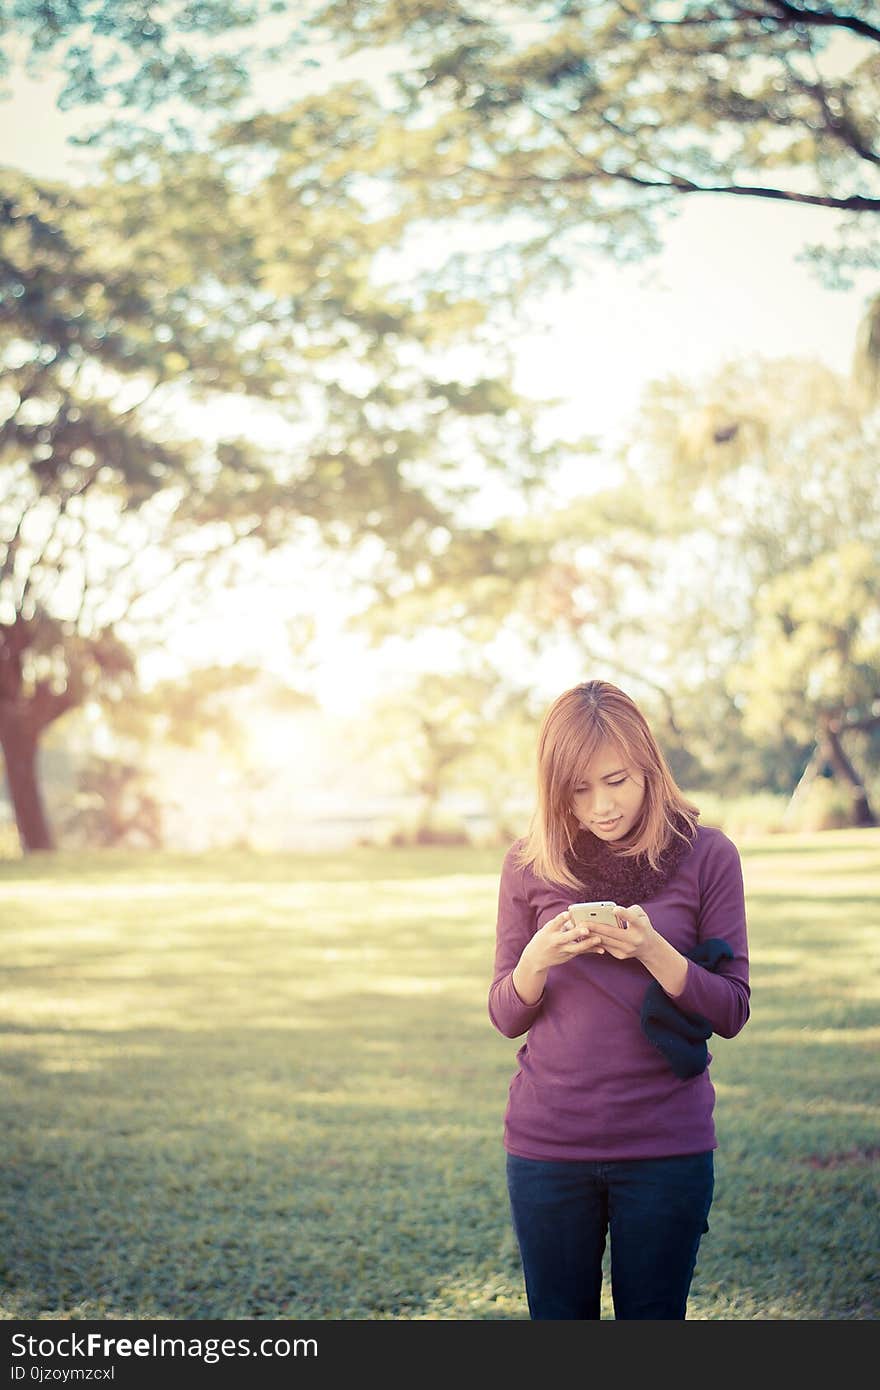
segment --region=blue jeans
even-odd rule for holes
[[[611,1287],[615,1319],[683,1320],[701,1237],[708,1229],[707,1218],[714,1190],[713,1151],[682,1156],[616,1161],[542,1161],[507,1155],[507,1179],[513,1225],[520,1251],[531,1319],[599,1319],[605,1233],[610,1234]]]

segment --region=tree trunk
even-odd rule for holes
[[[846,783],[852,796],[853,812],[852,825],[859,827],[874,827],[877,823],[864,784],[843,749],[839,734],[839,726],[836,720],[824,720],[823,725],[823,751],[836,777]]]
[[[13,728],[5,731],[2,740],[7,785],[12,803],[23,852],[55,849],[55,845],[43,804],[37,773],[38,740],[28,728],[18,723]]]
[[[819,774],[827,759],[822,745],[817,744],[786,806],[782,816],[782,824],[785,825],[791,821],[800,803]]]

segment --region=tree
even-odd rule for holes
[[[759,737],[777,738],[781,729],[792,731],[814,747],[796,790],[801,796],[815,777],[825,772],[847,788],[851,798],[850,824],[864,826],[877,824],[864,779],[846,748],[855,733],[880,729],[880,581],[876,549],[854,539],[767,583],[757,594],[755,632],[747,660],[732,673],[746,703],[745,728]]]
[[[478,0],[314,0],[294,5],[281,0],[173,0],[159,8],[100,0],[16,0],[0,18],[0,34],[17,35],[36,65],[59,54],[66,80],[61,105],[83,105],[112,116],[102,135],[131,129],[136,112],[154,114],[172,100],[189,104],[189,120],[164,119],[179,139],[197,139],[217,114],[256,107],[253,73],[262,73],[320,70],[328,43],[336,55],[377,56],[394,69],[399,100],[393,105],[363,84],[346,90],[361,105],[360,143],[347,144],[348,118],[331,110],[345,88],[335,87],[324,125],[327,145],[353,173],[380,182],[408,219],[499,221],[518,243],[511,274],[566,275],[585,244],[625,258],[654,249],[660,224],[684,198],[710,194],[810,205],[843,214],[832,245],[828,234],[809,253],[832,279],[858,265],[880,265],[876,214],[880,211],[879,28],[874,0],[848,0],[846,7],[795,0],[647,0],[510,0],[490,5]]]
[[[413,208],[432,219],[460,215],[462,209],[526,227],[521,253],[554,260],[559,272],[584,243],[625,258],[654,247],[658,216],[686,197],[715,193],[814,205],[873,222],[861,250],[842,242],[824,257],[830,270],[867,257],[876,265],[880,256],[874,214],[880,213],[879,26],[872,0],[853,0],[844,8],[774,0],[728,0],[721,4],[618,0],[511,0],[490,7],[477,0],[323,0],[310,22],[350,52],[397,45],[410,57],[397,63],[401,99],[394,118],[378,132],[374,166],[403,181]],[[401,146],[408,131],[407,151],[396,176],[381,154]]]
[[[853,823],[874,823],[866,777],[871,767],[871,736],[880,730],[880,662],[876,558],[880,551],[880,486],[876,469],[878,413],[866,412],[854,383],[812,361],[733,361],[701,383],[669,378],[651,384],[621,459],[621,482],[533,517],[498,522],[511,561],[506,573],[481,580],[449,570],[439,605],[429,584],[374,617],[377,632],[415,628],[450,612],[462,637],[505,653],[506,666],[529,671],[537,689],[551,670],[557,682],[599,672],[630,690],[648,711],[680,782],[694,788],[715,783],[737,792],[766,787],[789,794],[803,775],[826,771],[850,795]]]
[[[534,732],[528,692],[515,681],[500,675],[488,662],[473,661],[462,670],[425,670],[405,686],[372,703],[361,718],[351,721],[347,729],[355,763],[419,799],[413,827],[406,832],[416,842],[436,842],[444,836],[468,837],[464,829],[443,826],[443,800],[457,793],[479,794],[492,830],[504,833],[511,825],[512,808],[531,792]]]
[[[365,88],[350,89],[357,125],[328,119],[326,141],[336,168],[367,182],[411,236],[418,225],[448,228],[453,256],[432,266],[435,281],[454,283],[483,271],[499,305],[520,305],[551,277],[571,277],[585,250],[597,248],[619,257],[640,256],[656,248],[663,221],[685,198],[708,194],[815,206],[847,219],[810,256],[838,284],[849,267],[879,266],[880,71],[876,6],[858,2],[841,8],[764,0],[747,4],[517,3],[487,6],[472,0],[326,0],[311,21],[352,53],[397,46],[398,101],[392,110]],[[862,529],[875,510],[868,428],[846,384],[822,382],[807,368],[812,395],[794,383],[795,365],[734,369],[736,402],[714,381],[695,402],[691,386],[679,382],[648,401],[650,446],[666,431],[668,475],[653,476],[643,449],[623,486],[544,519],[542,543],[525,543],[514,519],[500,525],[508,561],[505,573],[476,578],[451,548],[436,586],[410,592],[378,625],[429,618],[443,607],[479,630],[481,602],[546,652],[549,626],[653,695],[682,762],[697,727],[711,769],[724,742],[727,755],[742,749],[743,700],[726,679],[732,664],[748,651],[756,591],[779,574],[833,550],[839,538],[828,515],[801,517],[803,474],[837,498],[841,484],[828,477],[842,430],[852,491],[841,511]],[[876,400],[880,306],[870,304],[857,354],[864,397]],[[780,782],[802,753],[803,724],[776,731]]]
[[[878,198],[877,27],[867,0],[841,10],[767,0],[719,5],[562,0],[533,7],[520,0],[490,7],[475,0],[319,0],[306,11],[312,32],[354,52],[403,44],[395,106],[364,82],[297,99],[285,111],[233,113],[209,139],[173,125],[120,151],[112,168],[117,230],[145,256],[156,215],[169,217],[188,247],[187,274],[206,249],[216,285],[235,281],[233,341],[273,307],[294,324],[276,380],[306,382],[290,407],[318,399],[322,438],[305,486],[296,474],[298,504],[337,545],[363,534],[352,514],[363,516],[381,544],[370,581],[412,616],[453,593],[460,612],[474,613],[481,595],[492,622],[530,592],[555,615],[557,628],[587,635],[590,653],[618,653],[621,642],[600,621],[613,608],[627,645],[625,671],[654,672],[668,651],[658,579],[687,546],[715,546],[711,525],[675,503],[687,481],[683,440],[676,438],[677,471],[651,490],[653,506],[628,519],[623,491],[582,507],[581,559],[571,566],[572,517],[553,517],[539,537],[515,521],[459,528],[448,461],[468,453],[450,420],[487,423],[475,453],[515,483],[545,472],[555,453],[536,450],[529,416],[506,383],[436,370],[437,356],[464,340],[503,352],[504,309],[510,324],[536,288],[573,273],[584,248],[637,257],[656,247],[663,219],[687,197],[709,192],[815,205],[848,218],[838,243],[814,254],[829,274],[880,261],[875,230]],[[706,688],[705,604],[676,587],[676,637],[693,632],[671,682],[677,692]],[[734,583],[716,611],[709,670],[720,699],[733,700],[720,678],[750,619],[749,603]],[[250,491],[268,505],[272,490],[248,449],[230,454],[226,494],[200,517],[220,526],[234,494],[236,519],[251,517],[234,481],[246,457]],[[762,421],[753,413],[712,427],[714,441],[731,459]],[[151,192],[177,163],[199,171],[181,208]],[[208,199],[221,210],[205,246],[192,212]],[[638,623],[624,601],[628,578],[652,599]],[[237,245],[220,238],[227,271],[217,276],[216,236],[227,223],[241,234]],[[689,409],[694,439],[711,423],[719,402],[710,399],[706,418]],[[421,256],[422,274],[403,276],[404,252]],[[532,641],[536,615],[517,608],[524,635]],[[615,540],[609,544],[596,521],[617,516]],[[381,502],[390,477],[399,508],[384,511]],[[749,537],[749,562],[766,542],[758,527]],[[864,349],[873,363],[880,337],[870,331]],[[665,681],[657,697],[676,721]]]
[[[335,229],[300,205],[296,238],[281,234],[289,205],[272,184],[242,193],[216,156],[178,151],[149,136],[129,152],[114,151],[101,184],[77,192],[6,173],[0,209],[0,352],[5,370],[0,431],[0,735],[10,792],[24,848],[50,848],[52,838],[39,790],[37,752],[44,729],[86,699],[122,700],[134,686],[136,645],[167,622],[169,604],[193,600],[190,576],[211,574],[215,587],[247,542],[251,561],[263,549],[315,537],[348,552],[364,574],[376,568],[384,581],[442,551],[455,525],[461,495],[478,491],[481,469],[513,467],[513,439],[520,444],[523,471],[530,469],[530,406],[518,399],[503,375],[469,382],[425,369],[427,331],[370,279],[377,236],[350,197]],[[195,439],[192,407],[202,402],[217,413],[244,399],[262,403],[274,430],[247,418],[248,438],[201,421],[205,437]],[[206,232],[202,220],[206,205],[217,219]]]
[[[490,687],[497,692],[520,686],[504,716],[515,722],[523,713],[531,730],[562,681],[574,683],[597,672],[624,685],[647,707],[677,774],[697,786],[707,774],[691,750],[694,725],[684,709],[691,677],[665,646],[660,657],[660,633],[665,620],[663,570],[677,521],[674,509],[659,509],[649,478],[626,476],[626,483],[614,483],[579,497],[563,499],[553,491],[551,475],[527,511],[498,518],[480,546],[453,541],[428,574],[391,598],[371,606],[352,621],[377,642],[436,631],[439,640],[452,624],[466,651],[482,654]],[[704,616],[681,609],[676,613],[677,632],[699,631]],[[483,730],[481,742],[499,743],[491,731]]]
[[[696,667],[723,681],[733,718],[748,737],[774,746],[799,748],[799,772],[827,770],[851,792],[854,824],[874,824],[874,814],[861,776],[846,749],[856,735],[880,728],[880,658],[876,558],[880,550],[880,488],[876,466],[878,415],[864,412],[852,382],[813,362],[759,360],[731,364],[695,391],[674,378],[655,384],[647,393],[638,458],[656,460],[655,495],[657,508],[674,519],[675,562],[666,575],[666,598],[673,620],[665,625],[665,644],[670,650],[681,644],[680,611],[697,614],[701,629],[685,650]]]
[[[75,842],[83,846],[114,847],[127,845],[157,849],[162,847],[162,808],[148,787],[142,769],[135,765],[94,755],[81,771],[71,805],[64,818],[64,830]]]
[[[437,816],[441,800],[453,784],[456,767],[478,737],[482,717],[473,681],[458,673],[425,672],[405,687],[374,702],[364,717],[352,725],[355,765],[376,764],[399,786],[420,798],[413,834],[415,842],[429,842],[438,836]]]

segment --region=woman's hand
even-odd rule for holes
[[[591,953],[604,954],[605,946],[596,933],[574,923],[568,908],[543,925],[525,946],[512,976],[514,988],[522,1001],[527,1004],[537,1004],[543,995],[547,972],[552,966],[563,964],[578,956]]]
[[[640,961],[671,998],[677,998],[685,989],[688,972],[688,960],[654,929],[646,912],[638,904],[627,908],[616,908],[617,928],[598,922],[594,929],[607,953],[617,959],[635,958]]]
[[[615,927],[597,921],[594,931],[606,952],[617,959],[641,959],[650,954],[657,935],[647,914],[638,904],[627,908],[616,907],[614,914],[619,924]]]
[[[565,963],[575,957],[593,952],[599,954],[604,953],[605,945],[596,932],[577,925],[574,921],[568,908],[543,925],[530,940],[522,953],[533,970],[545,971],[552,966]]]

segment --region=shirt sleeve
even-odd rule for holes
[[[526,1032],[543,1007],[544,995],[534,1004],[525,1004],[514,989],[512,975],[524,948],[536,930],[536,915],[527,898],[524,881],[524,869],[515,862],[514,856],[517,846],[513,845],[505,857],[500,876],[494,971],[488,999],[488,1012],[494,1027],[504,1036],[514,1038]]]
[[[750,1012],[749,960],[743,878],[740,856],[736,846],[720,832],[717,839],[709,849],[700,868],[700,903],[697,927],[700,942],[716,937],[725,940],[733,950],[733,958],[722,960],[717,971],[711,971],[689,960],[684,990],[673,998],[676,1006],[684,1011],[705,1016],[718,1036],[732,1038],[744,1027]]]

